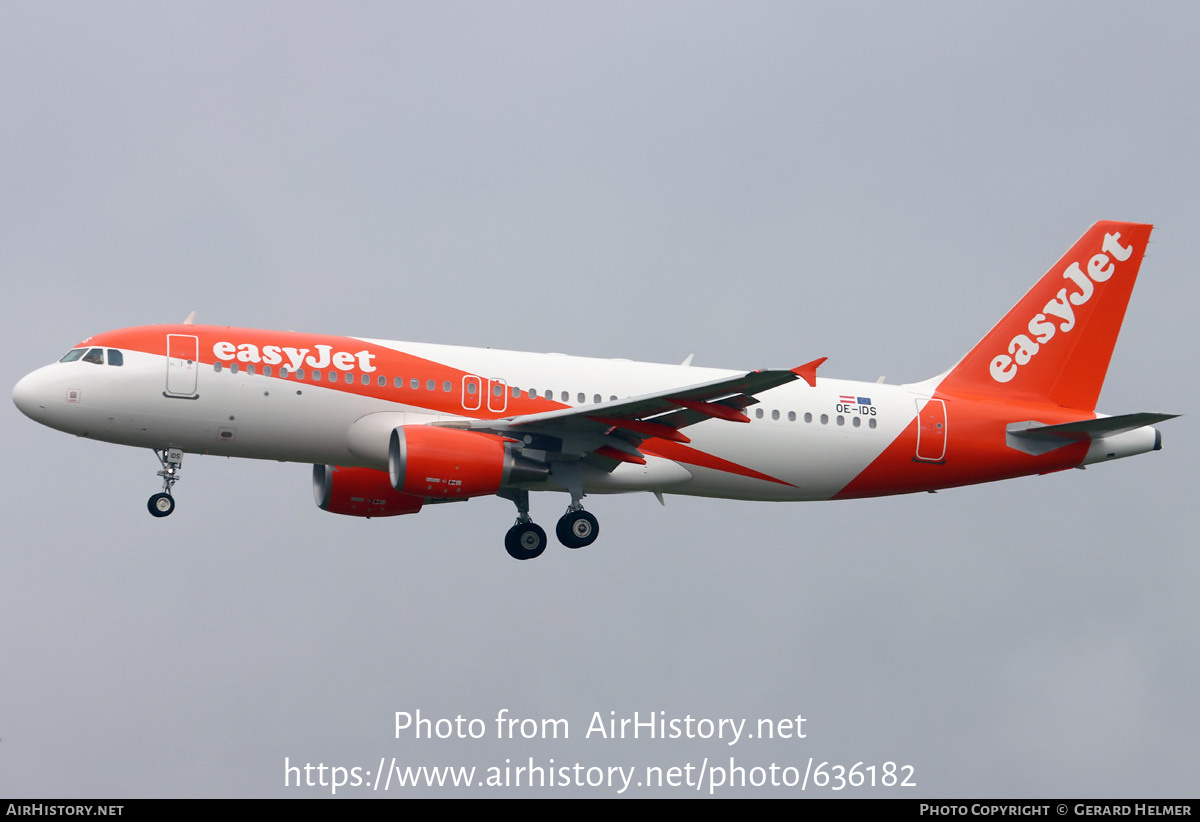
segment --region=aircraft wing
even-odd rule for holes
[[[691,441],[680,429],[710,419],[720,419],[735,422],[750,422],[743,410],[758,402],[755,395],[801,378],[815,386],[815,370],[827,358],[821,358],[793,369],[758,370],[735,376],[628,398],[500,419],[442,422],[437,424],[490,432],[525,441],[529,447],[582,456],[597,455],[602,465],[610,470],[620,462],[645,463],[637,447],[642,441],[653,437],[683,443]]]

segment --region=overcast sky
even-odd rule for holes
[[[0,265],[5,285],[2,368],[6,386],[99,330],[181,320],[195,309],[199,322],[603,356],[744,369],[793,365],[827,355],[826,376],[915,382],[958,359],[1094,221],[1108,218],[1157,224],[1101,399],[1101,411],[1184,413],[1163,426],[1164,451],[1085,470],[907,497],[834,503],[768,504],[636,495],[588,499],[603,528],[596,545],[518,564],[501,547],[514,507],[491,497],[371,522],[330,515],[313,506],[309,466],[188,456],[172,518],[152,520],[144,500],[160,488],[152,453],[79,439],[34,424],[9,404],[4,429],[5,574],[0,575],[0,796],[328,796],[329,788],[285,788],[285,761],[377,770],[382,757],[406,765],[671,766],[799,767],[819,762],[912,765],[917,788],[859,791],[862,796],[1195,796],[1200,678],[1196,482],[1196,227],[1200,11],[1190,4],[1066,3],[5,3],[0,4]],[[806,719],[801,740],[608,740],[584,737],[594,713],[619,718]],[[486,720],[484,740],[396,738],[394,714]],[[568,720],[568,740],[496,740],[495,715],[504,708],[512,717]],[[551,527],[567,498],[548,493],[533,497],[533,516]],[[337,795],[489,795],[488,789],[372,792],[360,786]],[[556,787],[500,794],[615,796],[615,789]],[[719,789],[722,796],[800,795],[800,790]],[[695,795],[685,788],[641,788],[626,795]]]

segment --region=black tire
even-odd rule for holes
[[[168,516],[174,511],[175,503],[172,496],[166,493],[159,493],[150,497],[147,504],[148,509],[151,515],[159,518]]]
[[[545,551],[548,541],[545,531],[539,526],[531,522],[523,524],[514,525],[505,535],[505,547],[510,556],[518,560],[526,560],[538,557]]]
[[[598,520],[591,514],[584,510],[577,510],[563,515],[559,520],[556,527],[556,534],[560,542],[568,548],[576,549],[590,545],[597,539],[599,532]]]

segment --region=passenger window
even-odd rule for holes
[[[594,403],[598,404],[602,402],[602,398],[600,394],[595,394],[593,399]]]
[[[60,362],[72,362],[81,358],[88,349],[78,348],[68,351],[60,360]]]
[[[332,370],[328,372],[328,379],[330,383],[336,383],[339,378],[338,372]]]
[[[443,392],[450,392],[452,389],[452,385],[450,381],[443,381]]]
[[[353,373],[346,373],[344,377],[345,384],[352,384],[354,380]]]
[[[804,421],[807,423],[811,423],[813,420],[813,416],[811,412],[805,412],[804,417]]]
[[[577,396],[577,400],[579,404],[583,404],[587,401],[584,392],[580,392]]]
[[[536,389],[532,388],[528,390],[528,395],[530,399],[536,399],[538,394]]]
[[[255,375],[255,364],[248,364],[246,367],[246,373],[249,375]]]
[[[122,352],[114,349],[107,349],[108,364],[111,366],[123,366],[123,357]]]
[[[361,377],[361,381],[363,385],[370,385],[370,378],[369,374],[364,373]]]
[[[562,391],[560,396],[561,402],[569,402],[569,393],[566,391]]]
[[[861,426],[861,418],[857,416],[852,418],[852,423],[853,427],[857,428]]]
[[[269,377],[272,375],[272,369],[270,365],[264,365],[262,371],[263,375]]]
[[[789,422],[796,422],[796,413],[793,411],[788,411],[788,418]]]
[[[395,377],[393,383],[394,387],[398,389],[403,388],[404,382],[403,378],[399,377]]]
[[[296,379],[301,380],[305,380],[305,373],[304,369],[297,369],[295,372]],[[236,368],[236,364],[232,367]]]
[[[875,418],[871,418],[869,421],[869,428],[874,429],[877,427],[877,422]]]
[[[758,419],[762,419],[764,415],[763,408],[759,408],[755,410],[755,415]]]
[[[414,390],[419,389],[420,385],[418,378],[411,378],[410,383],[410,388]]]
[[[820,417],[820,421],[822,425],[828,424],[829,418],[827,414],[822,414]]]
[[[473,382],[468,382],[467,387],[467,393],[470,395],[474,395],[476,392],[476,388],[477,388],[476,384],[472,381]]]
[[[229,369],[231,373],[236,374],[239,372],[239,366],[237,362],[230,363]]]
[[[379,387],[386,387],[387,381],[385,376],[381,375],[378,378],[377,383]]]
[[[772,410],[771,415],[772,420],[776,420],[776,421],[780,419],[780,412],[776,409],[777,410]]]
[[[218,373],[222,370],[222,363],[219,361],[215,361],[213,365],[214,371]]]

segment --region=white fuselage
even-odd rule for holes
[[[381,365],[369,373],[357,368],[334,373],[334,383],[323,368],[318,382],[308,368],[303,379],[263,375],[261,361],[252,375],[242,362],[235,372],[229,365],[195,364],[194,389],[186,398],[168,394],[168,357],[124,349],[121,367],[77,361],[51,364],[28,375],[13,392],[19,406],[35,420],[61,430],[99,440],[152,448],[174,447],[192,453],[387,469],[385,447],[352,449],[350,432],[355,423],[370,415],[386,414],[383,425],[412,424],[508,414],[516,393],[562,406],[588,405],[733,376],[739,372],[697,367],[378,340],[355,340],[480,378],[477,392],[467,393],[461,379],[390,372]],[[613,472],[585,471],[585,489],[591,493],[651,490],[692,495],[767,500],[830,499],[913,423],[919,402],[929,398],[927,385],[897,386],[821,378],[815,388],[800,380],[762,393],[759,404],[747,409],[748,425],[713,418],[687,428],[691,448],[783,482],[771,481],[694,463],[686,464],[650,455],[645,466],[622,463]],[[373,387],[396,391],[393,400],[347,390],[346,375],[357,390],[365,377]]]

